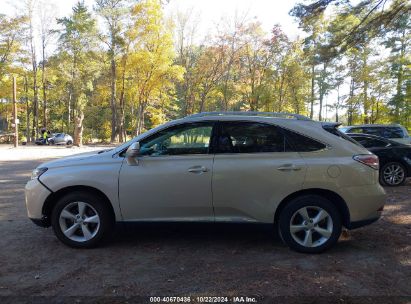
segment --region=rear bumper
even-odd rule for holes
[[[350,230],[356,229],[361,227],[366,226],[375,222],[378,220],[379,220],[380,216],[377,217],[365,220],[356,221],[354,222],[350,222],[348,226],[345,227]]]
[[[357,228],[373,222],[380,218],[386,199],[386,195],[384,189],[378,184],[346,187],[340,192],[348,207],[350,215],[350,224],[349,226]],[[355,229],[353,228],[346,227],[350,229]]]

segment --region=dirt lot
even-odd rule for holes
[[[36,227],[26,216],[24,201],[24,186],[32,170],[43,160],[52,156],[61,156],[98,148],[68,149],[64,147],[23,147],[16,150],[4,145],[0,150],[0,303],[11,302],[58,302],[81,303],[95,301],[98,296],[100,302],[112,302],[126,300],[130,302],[149,301],[148,296],[252,296],[259,302],[298,302],[303,299],[310,303],[411,303],[411,180],[405,186],[388,189],[388,201],[382,219],[373,225],[353,231],[342,237],[336,247],[322,255],[306,255],[292,252],[274,237],[270,227],[253,225],[157,224],[137,224],[119,225],[108,243],[102,247],[90,250],[75,250],[62,245],[54,236],[51,229]]]

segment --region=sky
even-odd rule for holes
[[[165,6],[165,14],[168,15],[172,14],[179,10],[185,12],[191,9],[195,15],[199,17],[199,35],[204,35],[214,28],[219,21],[224,17],[232,17],[237,12],[242,14],[246,13],[249,20],[256,18],[261,22],[263,29],[269,32],[275,24],[279,24],[283,26],[287,34],[293,38],[297,36],[299,32],[298,25],[294,22],[293,17],[289,16],[288,13],[297,1],[293,0],[171,0]],[[72,8],[78,0],[43,0],[44,1],[56,7],[58,17],[66,16],[70,14]],[[0,13],[13,14],[24,6],[24,0],[0,0]],[[91,9],[95,0],[85,0],[86,5]],[[37,2],[42,0],[33,0]]]

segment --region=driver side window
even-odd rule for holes
[[[196,123],[192,124],[186,124],[169,128],[161,131],[140,142],[140,154],[144,156],[184,155],[191,154],[208,154],[213,127],[213,123]]]

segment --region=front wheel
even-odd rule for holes
[[[109,210],[103,200],[103,199],[90,193],[80,191],[68,194],[62,197],[57,203],[52,212],[51,221],[53,229],[58,239],[68,246],[80,248],[89,248],[94,247],[106,236],[110,229],[112,221]]]
[[[391,162],[386,164],[381,168],[380,175],[380,180],[382,185],[389,186],[399,186],[405,182],[406,178],[406,170],[403,165],[397,162]]]
[[[303,195],[292,200],[285,206],[280,215],[279,220],[279,229],[281,237],[286,244],[292,249],[299,252],[308,253],[319,253],[333,246],[337,242],[340,235],[342,227],[340,213],[330,200],[318,195]]]

